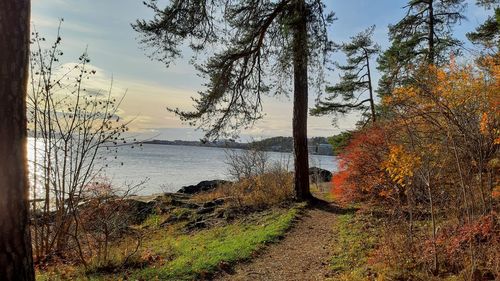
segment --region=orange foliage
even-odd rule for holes
[[[350,189],[345,187],[347,186],[348,171],[344,170],[343,170],[336,172],[332,177],[332,184],[331,193],[332,197],[341,201],[350,201],[354,198],[349,198],[352,196],[347,196],[347,194],[346,194]]]
[[[339,156],[339,171],[334,174],[332,178],[332,185],[331,194],[336,199],[349,202],[363,199],[367,199],[371,196],[381,196],[388,197],[393,195],[393,191],[388,189],[388,177],[382,166],[388,152],[387,138],[390,134],[389,129],[381,126],[374,126],[359,132],[355,133],[350,142],[344,150]]]
[[[392,95],[385,96],[382,101],[384,105],[400,111],[402,115],[410,116],[414,119],[418,116],[429,119],[432,114],[434,124],[443,123],[446,119],[449,123],[464,127],[464,124],[455,123],[458,117],[471,120],[474,125],[472,129],[476,130],[494,144],[500,145],[500,56],[484,59],[479,67],[468,65],[461,66],[453,63],[443,68],[432,66],[423,67],[415,73],[416,80],[413,84],[395,89]]]
[[[454,63],[442,68],[424,65],[412,74],[412,81],[404,86],[396,88],[391,95],[384,96],[382,100],[384,110],[388,113],[383,122],[357,132],[339,157],[339,171],[333,175],[331,192],[334,198],[344,201],[359,201],[384,205],[380,210],[386,211],[390,222],[369,262],[382,261],[388,267],[406,270],[410,272],[425,268],[437,274],[461,274],[481,276],[473,280],[497,280],[500,276],[500,230],[499,209],[500,187],[498,179],[500,163],[500,57],[483,59],[482,65],[459,65]],[[413,280],[410,276],[396,280]]]
[[[497,186],[493,188],[491,196],[492,196],[492,198],[496,199],[500,199],[500,186]]]
[[[408,184],[411,184],[411,181],[414,174],[414,171],[419,164],[420,160],[418,156],[405,150],[402,145],[390,145],[389,147],[390,153],[389,151],[388,159],[382,163],[383,168],[387,171],[394,183],[404,187]]]

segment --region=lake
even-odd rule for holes
[[[129,184],[135,184],[148,179],[138,194],[145,195],[164,192],[173,192],[186,185],[196,184],[203,180],[222,179],[231,180],[226,162],[226,150],[222,148],[172,145],[144,144],[140,146],[124,146],[119,148],[114,160],[114,153],[107,162],[107,166],[104,170],[104,176],[108,178],[115,187],[123,187]],[[332,156],[310,155],[310,167],[315,166],[332,171],[336,169],[336,158]],[[289,169],[293,169],[293,156],[289,153],[267,152],[271,162],[279,161],[283,163],[289,162]]]

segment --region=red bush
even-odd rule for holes
[[[332,186],[331,193],[334,198],[338,200],[351,202],[363,199],[369,199],[370,196],[384,196],[387,190],[388,182],[387,176],[381,167],[384,160],[388,152],[388,137],[390,134],[387,128],[379,126],[374,126],[355,133],[350,142],[339,156],[339,171],[334,174],[332,178]]]

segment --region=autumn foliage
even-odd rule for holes
[[[393,226],[387,232],[391,237],[379,249],[380,259],[406,260],[402,263],[386,262],[411,271],[417,269],[437,275],[458,274],[470,280],[492,280],[500,277],[499,257],[500,247],[499,208],[500,186],[499,182],[500,160],[499,150],[500,140],[500,57],[481,58],[475,65],[459,65],[452,60],[449,65],[442,67],[424,65],[414,69],[409,84],[394,89],[391,95],[383,96],[382,103],[386,116],[376,124],[358,130],[339,158],[340,164],[339,170],[332,178],[332,196],[344,202],[359,202],[377,205],[391,215],[388,224]]]
[[[386,138],[387,132],[386,128],[374,126],[366,130],[360,131],[354,134],[349,144],[339,156],[339,171],[332,176],[332,193],[333,197],[343,201],[353,201],[367,199],[371,196],[385,196],[390,192],[386,187],[387,176],[381,167],[387,153],[387,142]]]

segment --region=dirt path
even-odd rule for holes
[[[307,210],[305,213],[283,240],[276,244],[271,245],[258,256],[248,262],[237,265],[232,272],[223,274],[214,279],[217,280],[239,281],[246,280],[264,280],[268,281],[277,280],[299,280],[303,281],[312,280],[325,280],[331,273],[328,268],[331,250],[333,225],[338,209],[331,204],[323,203]]]

